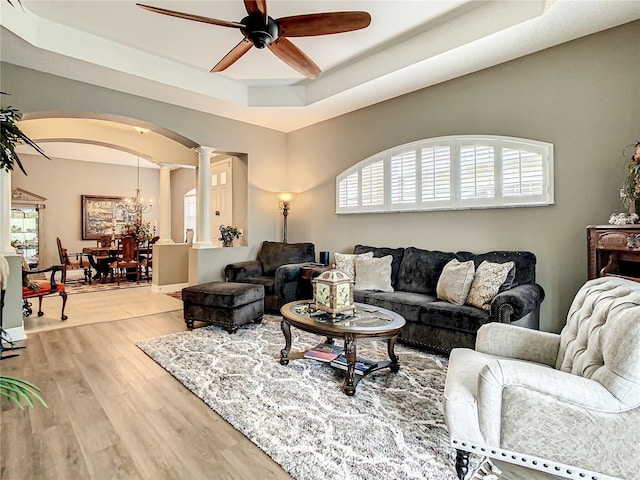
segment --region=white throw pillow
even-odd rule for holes
[[[473,261],[460,262],[456,259],[452,259],[444,267],[437,284],[437,298],[458,305],[464,305],[474,280],[475,268]]]
[[[475,275],[466,303],[473,306],[489,311],[491,302],[498,292],[501,286],[505,281],[511,269],[515,266],[514,262],[498,263],[492,263],[484,260],[477,268]]]
[[[355,258],[373,258],[373,252],[369,252],[361,254],[344,254],[336,252],[334,254],[334,259],[335,265],[337,269],[343,272],[353,280],[355,280],[356,275],[354,262]]]
[[[393,258],[391,255],[379,258],[362,258],[356,257],[354,262],[356,277],[354,290],[373,290],[385,292],[393,292],[394,290],[391,284],[391,265]]]

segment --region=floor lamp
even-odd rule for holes
[[[290,207],[290,202],[293,197],[293,194],[288,192],[284,192],[279,194],[280,201],[279,204],[279,209],[282,213],[283,217],[283,242],[287,244],[287,218],[289,213]]]

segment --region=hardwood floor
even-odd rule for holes
[[[0,479],[244,479],[290,479],[292,478],[257,447],[232,427],[134,345],[136,341],[185,330],[181,310],[134,318],[29,334],[25,349],[18,351],[20,357],[0,361],[0,374],[25,378],[40,387],[49,407],[21,410],[4,398],[0,402]]]

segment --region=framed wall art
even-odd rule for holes
[[[136,215],[129,212],[126,207],[126,201],[128,197],[103,196],[89,195],[82,195],[82,240],[96,239],[102,235],[120,234],[121,226],[127,223],[133,223]]]

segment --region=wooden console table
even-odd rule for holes
[[[640,282],[640,224],[632,225],[591,225],[587,227],[588,257],[588,279],[609,275],[621,276],[632,280]]]

